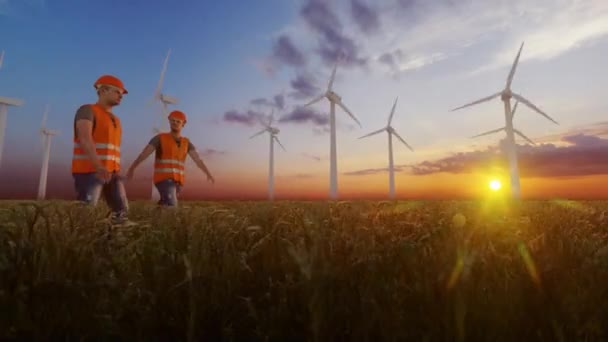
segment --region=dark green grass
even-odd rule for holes
[[[347,340],[366,341],[453,341],[598,341],[608,339],[608,218],[606,202],[540,201],[504,204],[469,201],[406,201],[402,202],[246,202],[184,203],[188,208],[160,211],[148,203],[132,203],[131,218],[141,224],[127,228],[111,227],[103,220],[108,208],[84,208],[65,202],[0,202],[0,336],[38,339],[107,339],[142,340],[329,341]]]

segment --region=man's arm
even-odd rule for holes
[[[211,174],[203,161],[200,157],[196,149],[191,145],[188,152],[189,155],[200,169],[204,172],[205,172],[208,177],[212,178]]]
[[[96,169],[102,168],[102,165],[97,155],[92,135],[94,115],[90,105],[83,105],[78,110],[75,116],[75,123],[76,133],[80,146],[84,151]]]
[[[147,157],[155,151],[158,146],[160,142],[159,140],[159,136],[158,135],[154,137],[153,137],[145,147],[136,159],[129,168],[129,172],[133,172],[139,164],[143,162]]]

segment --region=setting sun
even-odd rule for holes
[[[500,181],[495,179],[490,181],[489,184],[490,189],[494,191],[498,191],[501,187],[501,185]]]

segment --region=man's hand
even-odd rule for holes
[[[112,175],[111,174],[104,165],[97,165],[96,167],[95,165],[96,171],[96,177],[104,181],[104,183],[106,183],[110,181]]]
[[[207,181],[208,181],[214,184],[215,182],[214,178],[213,177],[210,173],[207,173]]]
[[[126,176],[127,180],[129,180],[129,181],[133,179],[134,174],[134,170],[133,168],[129,168],[127,173]]]

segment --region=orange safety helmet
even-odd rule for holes
[[[168,119],[173,118],[179,119],[183,121],[184,123],[185,124],[187,120],[186,116],[183,112],[178,110],[174,110],[168,115]]]
[[[100,77],[99,77],[94,84],[94,88],[97,89],[101,86],[103,85],[107,85],[116,87],[122,90],[124,94],[128,94],[128,92],[125,88],[122,81],[116,77],[111,75],[104,75]]]

